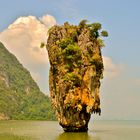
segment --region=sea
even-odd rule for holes
[[[64,132],[63,129],[59,125],[57,121],[0,121],[0,140],[140,140],[140,121],[111,121],[95,120],[91,120],[89,124],[89,129],[87,133],[84,132],[78,133]]]

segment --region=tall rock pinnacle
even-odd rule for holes
[[[88,123],[92,113],[97,113],[100,115],[101,111],[100,106],[100,100],[99,93],[100,83],[100,79],[103,78],[103,62],[101,53],[101,49],[104,45],[101,36],[108,36],[108,33],[105,31],[101,31],[101,23],[86,24],[86,20],[82,20],[78,26],[71,25],[67,22],[60,26],[56,25],[52,27],[49,31],[49,36],[48,41],[46,47],[48,52],[50,64],[49,82],[51,98],[52,99],[52,103],[56,111],[56,114],[60,125],[63,127],[64,131],[79,132],[88,130]]]

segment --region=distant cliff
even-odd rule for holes
[[[36,83],[35,82],[32,78],[30,74],[19,62],[13,54],[9,53],[2,43],[0,43],[0,120],[9,119],[32,119],[47,120],[51,120],[55,119],[54,113],[52,109],[49,97],[44,95],[40,90]]]
[[[99,37],[104,36],[108,36],[108,33],[105,31],[101,31],[101,23],[86,24],[86,20],[82,20],[78,26],[71,25],[67,22],[60,26],[57,25],[52,27],[49,31],[49,36],[47,44],[47,48],[51,67],[50,68],[49,82],[52,102],[56,110],[58,120],[60,124],[64,129],[66,131],[87,131],[88,127],[88,123],[92,112],[101,114],[100,103],[99,93],[100,83],[100,79],[103,78],[103,70],[104,70],[102,57],[101,53],[101,49],[104,45],[103,40]]]

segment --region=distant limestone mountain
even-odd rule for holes
[[[50,100],[48,96],[44,95],[40,90],[38,86],[32,78],[30,74],[19,62],[16,57],[7,50],[1,42],[0,44],[0,120],[9,119],[24,119],[45,120],[54,120],[55,118],[54,112],[51,106]]]

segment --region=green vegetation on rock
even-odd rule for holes
[[[48,52],[50,64],[51,68],[50,69],[49,83],[51,96],[53,105],[56,111],[57,116],[59,123],[64,129],[66,131],[87,131],[88,125],[89,120],[92,113],[96,113],[101,114],[100,103],[99,91],[101,83],[100,84],[100,79],[103,78],[103,71],[104,69],[102,56],[101,49],[105,46],[102,37],[107,37],[108,35],[107,31],[102,30],[102,27],[100,23],[95,23],[87,24],[87,20],[83,20],[77,25],[71,25],[67,22],[62,25],[57,25],[53,26],[49,32],[49,36],[48,38],[46,47]]]
[[[54,120],[55,118],[54,112],[51,106],[50,99],[50,98],[42,93],[37,85],[32,78],[30,74],[19,62],[13,54],[9,53],[7,49],[4,47],[2,43],[0,43],[0,120],[3,119],[24,119],[45,120]]]

